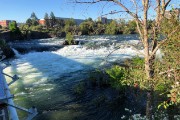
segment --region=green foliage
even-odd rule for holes
[[[97,35],[104,34],[106,26],[105,24],[102,24],[102,22],[95,22],[94,29],[95,30],[94,33],[95,34]]]
[[[82,32],[83,35],[89,35],[93,34],[94,30],[94,22],[92,21],[86,21],[80,24],[80,28]]]
[[[147,88],[148,84],[146,80],[144,66],[144,59],[137,56],[138,57],[134,57],[130,60],[126,60],[125,63],[125,65],[129,66],[128,67],[129,72],[128,76],[131,81],[131,85],[137,84],[141,89],[149,89]]]
[[[33,31],[42,31],[43,26],[39,25],[35,25],[37,26],[30,26],[29,29]]]
[[[33,12],[30,17],[30,19],[29,17],[26,21],[26,24],[30,26],[34,26],[39,25],[38,19],[34,12]]]
[[[11,32],[11,37],[16,39],[21,37],[22,33],[21,32],[17,26],[16,22],[14,21],[9,24],[9,29]]]
[[[169,102],[165,101],[163,102],[158,105],[158,109],[162,108],[166,109],[170,106],[175,104],[173,102]]]
[[[133,19],[132,21],[128,21],[128,23],[123,26],[123,34],[130,34],[135,33],[136,29],[136,23]]]
[[[38,19],[35,13],[33,11],[30,17],[30,19],[35,20],[37,21]]]
[[[117,34],[118,29],[117,26],[117,22],[113,20],[112,19],[111,23],[106,26],[105,34],[106,33],[107,34],[113,35]]]
[[[53,12],[52,11],[48,17],[48,13],[45,13],[44,19],[46,28],[41,29],[39,30],[52,31],[57,31],[66,32],[66,33],[70,32],[76,35],[82,35],[80,34],[87,35],[93,35],[108,34],[113,35],[120,34],[125,33],[123,34],[128,34],[135,33],[136,29],[136,26],[134,21],[129,21],[127,22],[122,20],[117,22],[118,21],[113,20],[108,24],[102,24],[102,22],[94,21],[90,18],[87,19],[78,26],[77,26],[75,21],[73,18],[64,20],[60,19],[56,19],[56,18]],[[37,17],[35,13],[33,12],[30,17],[31,18],[27,19],[26,24],[27,25],[30,27],[30,30],[37,30],[37,28],[31,26],[38,26],[39,24],[38,18]]]
[[[69,19],[65,20],[65,25],[64,30],[66,33],[69,32],[73,32],[73,26],[77,25],[76,24],[74,20],[75,19]]]
[[[44,19],[45,21],[45,26],[48,28],[50,25],[48,13],[45,13]]]
[[[65,21],[61,19],[57,19],[59,20],[56,20],[56,24],[58,28],[62,29],[65,25]]]
[[[26,20],[26,24],[30,26],[32,25],[32,20],[30,18]]]
[[[93,22],[92,18],[89,17],[89,18],[84,21],[85,22],[89,22],[87,21]]]
[[[165,43],[161,48],[162,51],[164,55],[163,56],[162,60],[157,62],[156,65],[156,71],[157,71],[162,74],[156,76],[164,82],[166,82],[166,94],[169,99],[173,102],[177,104],[179,104],[180,102],[180,92],[179,94],[180,89],[180,85],[179,81],[180,75],[180,68],[179,55],[180,37],[180,22],[174,14],[172,14],[171,18],[166,19],[166,18],[162,21],[161,32],[162,32],[161,34],[167,39]],[[173,33],[173,34],[171,33],[175,30],[177,31]]]
[[[35,19],[30,19],[30,18],[26,20],[26,24],[30,26],[34,26],[39,25],[38,21]]]
[[[49,18],[50,22],[48,23],[50,23],[50,27],[54,27],[55,23],[56,25],[56,20],[55,16],[53,12],[51,12]]]
[[[69,45],[71,45],[72,44],[74,39],[72,34],[69,32],[66,34],[66,39]]]
[[[143,64],[144,66],[144,59],[137,56],[132,58],[132,63],[136,68],[143,69],[144,68]]]
[[[76,25],[76,24],[73,18],[65,20],[65,26],[72,26]]]
[[[153,25],[154,21],[152,20],[148,20],[148,29],[151,29]]]
[[[16,32],[18,29],[17,25],[15,21],[14,21],[10,23],[9,26],[9,30],[13,31],[11,32]]]
[[[106,72],[110,77],[111,79],[110,83],[112,87],[113,87],[120,90],[124,90],[125,87],[131,84],[130,83],[130,82],[127,77],[128,77],[128,72],[124,67],[116,66],[118,65],[114,66],[110,69],[107,69]]]
[[[21,31],[25,31],[29,29],[29,25],[25,24],[23,24],[19,26],[19,28]]]

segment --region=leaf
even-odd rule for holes
[[[164,108],[167,109],[167,107],[168,106],[164,105]]]
[[[160,108],[162,105],[163,104],[159,104],[158,107],[159,110]]]

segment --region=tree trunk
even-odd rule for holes
[[[152,120],[153,110],[152,112],[153,108],[153,87],[152,80],[154,72],[153,65],[154,61],[155,60],[148,57],[150,57],[149,50],[148,34],[147,23],[147,14],[148,6],[148,2],[147,0],[145,4],[144,2],[144,19],[143,34],[144,51],[145,55],[145,66],[146,78],[148,82],[149,86],[148,86],[150,90],[148,91],[147,96],[146,111],[146,116],[148,120]]]
[[[153,66],[154,60],[151,59],[150,61],[149,56],[149,51],[148,47],[145,47],[145,70],[147,78],[147,79],[149,86],[150,90],[148,90],[147,95],[146,111],[146,116],[148,120],[152,120],[153,110],[153,91],[154,93],[153,89],[153,85],[152,82],[154,71]]]
[[[147,92],[147,97],[146,110],[146,117],[148,120],[152,120],[153,110],[153,90],[151,90]]]

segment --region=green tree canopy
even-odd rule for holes
[[[38,19],[35,13],[33,11],[30,17],[30,19],[38,20]]]
[[[45,26],[48,27],[50,26],[49,18],[48,13],[45,13],[44,19],[45,21]]]
[[[65,20],[65,26],[72,26],[76,25],[76,24],[73,18]]]
[[[90,21],[92,22],[93,21],[92,18],[89,17],[89,18],[85,20],[85,22]]]
[[[32,24],[32,20],[30,18],[26,20],[26,25],[27,23],[30,27]]]
[[[56,18],[53,12],[51,12],[49,17],[50,21],[50,26],[53,27],[56,23]]]
[[[75,26],[76,25],[74,19],[70,18],[72,19],[69,19],[65,20],[65,25],[64,30],[67,32],[71,32],[69,31],[73,30],[73,26]]]
[[[94,22],[92,21],[86,21],[80,24],[80,28],[82,32],[83,35],[88,35],[93,34],[94,30]]]
[[[30,17],[30,19],[29,17],[26,21],[26,25],[27,23],[29,26],[33,26],[31,25],[35,26],[39,25],[38,19],[34,12],[33,12]]]
[[[114,20],[112,20],[110,24],[107,25],[105,33],[107,34],[111,34],[112,35],[116,34],[118,29],[117,28],[117,22]]]
[[[10,23],[9,26],[9,31],[10,29],[13,33],[14,32],[18,30],[17,23],[14,21]]]

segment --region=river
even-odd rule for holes
[[[120,118],[120,115],[117,115],[117,113],[112,113],[110,109],[108,109],[106,105],[103,107],[97,108],[92,104],[95,104],[94,100],[98,95],[107,94],[111,94],[111,90],[104,89],[99,92],[95,92],[98,90],[89,90],[85,97],[79,98],[75,95],[73,90],[74,86],[84,80],[88,77],[88,72],[95,69],[114,62],[120,62],[126,58],[130,58],[134,56],[142,56],[143,49],[140,44],[142,43],[138,39],[138,35],[127,35],[111,36],[105,35],[103,36],[78,36],[74,39],[80,41],[79,45],[72,45],[61,47],[62,43],[64,39],[60,39],[56,38],[36,40],[28,41],[11,43],[11,45],[21,45],[21,47],[29,48],[33,46],[40,47],[45,46],[51,48],[56,48],[45,51],[40,51],[32,50],[26,53],[21,54],[16,51],[16,57],[12,60],[8,61],[12,64],[5,69],[5,73],[7,73],[11,75],[15,74],[19,75],[20,79],[11,86],[11,92],[15,95],[14,102],[18,105],[23,106],[27,108],[32,106],[36,106],[39,113],[35,120],[92,120],[115,120]],[[18,111],[18,113],[21,119],[24,118],[25,114]]]

